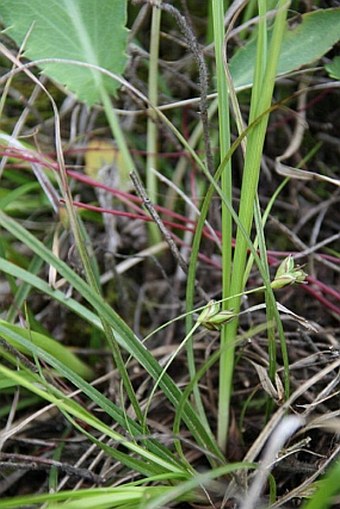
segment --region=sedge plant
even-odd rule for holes
[[[271,104],[278,62],[285,24],[288,6],[286,0],[278,2],[272,37],[268,43],[267,36],[266,8],[264,2],[259,2],[259,24],[255,73],[250,106],[249,123],[253,122],[256,118],[268,110]],[[264,115],[260,121],[249,133],[247,140],[239,209],[239,219],[246,233],[250,234],[253,218],[264,141],[268,119],[268,115]],[[227,344],[229,345],[220,361],[219,411],[218,426],[218,442],[223,451],[226,448],[229,424],[230,403],[232,391],[234,352],[233,344],[237,329],[237,320],[233,320],[224,327],[221,339],[221,347]],[[243,291],[244,281],[243,277],[247,254],[247,240],[239,226],[237,230],[232,272],[228,254],[227,264],[223,268],[223,272],[227,272],[226,277],[230,278],[230,284],[223,286],[224,296],[236,295]],[[230,309],[239,310],[240,306],[240,297],[234,297],[230,303]],[[222,232],[228,236],[225,243],[229,252],[231,243],[230,227]],[[228,114],[221,103],[218,115],[223,116]],[[223,170],[228,173],[228,169]]]
[[[266,12],[264,4],[260,2],[260,18],[254,81],[252,92],[249,121],[250,127],[247,138],[240,203],[238,217],[233,214],[237,224],[236,240],[232,271],[230,257],[232,241],[231,218],[232,209],[231,196],[232,179],[229,160],[236,146],[228,150],[230,137],[228,116],[229,115],[227,83],[221,49],[216,52],[217,66],[219,66],[217,83],[219,100],[218,107],[221,137],[220,144],[221,164],[218,173],[224,175],[220,189],[216,189],[216,182],[212,180],[212,187],[218,191],[222,199],[222,215],[224,219],[222,231],[222,255],[225,262],[223,269],[223,295],[227,302],[228,309],[237,313],[241,303],[241,295],[245,284],[244,274],[248,249],[250,249],[249,237],[252,225],[264,141],[274,86],[278,61],[288,7],[287,2],[279,2],[270,43],[268,42]],[[230,404],[232,388],[235,340],[237,329],[237,319],[228,321],[222,329],[221,338],[221,348],[223,352],[220,361],[219,405],[218,418],[218,442],[221,449],[225,450],[228,438]],[[223,41],[223,28],[218,4],[217,2],[213,11],[216,42],[220,48]],[[190,276],[193,277],[199,243],[200,229],[196,230],[196,242],[193,247]],[[205,207],[202,211],[200,221],[202,225],[207,213],[212,193],[206,196]],[[192,280],[188,277],[188,306],[192,305],[193,289]],[[269,278],[264,276],[267,283]],[[237,144],[241,143],[241,137]]]
[[[217,99],[211,107],[204,109],[204,101],[201,99],[205,116],[203,130],[199,124],[188,141],[158,105],[158,58],[162,8],[172,14],[189,41],[188,48],[193,49],[200,73],[204,72],[202,53],[189,28],[183,30],[185,19],[164,2],[152,3],[151,51],[148,76],[149,91],[147,96],[120,77],[122,69],[108,69],[90,45],[85,14],[89,15],[89,1],[74,2],[70,8],[71,19],[81,21],[76,37],[82,42],[82,53],[88,52],[88,61],[58,55],[37,55],[36,60],[41,66],[62,66],[90,74],[97,101],[103,106],[109,124],[124,159],[124,171],[133,170],[135,165],[116,113],[111,106],[109,80],[125,85],[148,109],[147,131],[147,188],[153,202],[157,199],[156,183],[150,170],[157,164],[157,130],[155,120],[163,122],[190,155],[207,182],[205,197],[202,201],[192,245],[186,292],[187,312],[179,318],[186,318],[186,334],[164,363],[160,363],[144,343],[104,298],[99,278],[87,248],[87,239],[80,213],[75,209],[61,143],[60,120],[54,97],[18,58],[10,58],[15,68],[10,79],[15,77],[15,72],[24,72],[43,92],[50,102],[54,116],[58,173],[51,187],[57,183],[63,200],[58,209],[60,224],[69,231],[80,255],[83,273],[81,276],[56,255],[50,235],[44,242],[13,218],[8,208],[11,200],[40,189],[37,184],[25,183],[20,190],[12,191],[0,201],[0,225],[6,233],[0,245],[0,270],[5,274],[15,299],[5,319],[0,321],[1,345],[4,363],[0,366],[1,386],[11,390],[18,386],[33,399],[47,404],[46,409],[57,408],[68,424],[120,467],[121,478],[128,473],[138,476],[138,481],[124,482],[121,486],[50,493],[0,501],[0,508],[47,503],[51,506],[155,509],[175,500],[179,502],[210,502],[209,489],[212,482],[227,476],[229,481],[234,473],[258,468],[253,461],[228,463],[225,458],[230,427],[230,404],[233,390],[235,347],[247,337],[267,330],[269,340],[269,379],[274,380],[276,373],[275,335],[277,330],[281,341],[285,371],[286,396],[289,394],[285,339],[273,291],[294,283],[302,283],[307,276],[289,255],[280,265],[272,282],[269,274],[264,229],[266,214],[262,218],[258,200],[258,183],[268,118],[273,108],[271,105],[289,2],[276,1],[274,19],[267,17],[273,2],[257,2],[259,19],[256,31],[256,49],[248,125],[243,124],[225,53],[225,37],[223,1],[211,0],[211,23],[214,44]],[[25,311],[27,331],[13,324],[19,309],[28,310],[26,301],[33,292],[40,292],[75,314],[105,338],[121,381],[122,397],[113,402],[91,383],[93,369],[35,328],[37,326]],[[221,224],[222,224],[222,288],[220,300],[210,300],[199,308],[196,307],[196,264],[201,240],[214,193],[221,199]],[[170,439],[174,447],[167,447],[148,428],[148,412],[159,389],[176,413]],[[255,292],[264,292],[267,321],[238,337],[238,318],[244,313],[241,309],[241,298]],[[216,437],[200,393],[200,381],[212,366],[220,365]],[[195,366],[194,335],[199,329],[220,333],[220,346],[197,371]],[[131,380],[127,353],[150,380],[151,391],[143,406]],[[237,213],[233,202],[232,154],[242,145],[244,151],[241,194]],[[182,348],[188,347],[188,385],[182,391],[168,371]],[[194,447],[204,455],[206,472],[198,473],[196,466],[188,462],[183,446],[182,425],[189,431]],[[43,264],[50,267],[77,293],[77,298],[48,283],[39,275]],[[218,114],[218,160],[215,169],[209,147],[208,115]],[[21,264],[5,258],[11,243],[19,242],[33,253],[32,261]],[[264,283],[258,289],[246,290],[247,278],[255,261]],[[231,144],[231,117],[229,103],[233,104],[239,138]],[[203,160],[194,146],[203,131],[205,137],[206,160]],[[4,2],[4,19],[11,21],[11,2]],[[275,502],[275,480],[270,476],[270,501]],[[1,445],[12,436],[9,425],[1,436]],[[87,409],[93,406],[105,415],[103,419]],[[334,470],[329,474],[335,494]],[[159,236],[153,227],[153,241],[158,242]],[[51,476],[51,490],[58,484]],[[222,484],[211,485],[220,493]],[[252,1],[246,16],[256,7]],[[233,231],[236,229],[236,241],[233,249]],[[26,398],[23,409],[33,400]],[[251,235],[255,224],[256,238]],[[268,418],[272,407],[267,407]]]

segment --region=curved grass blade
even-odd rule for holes
[[[93,370],[83,362],[70,350],[62,344],[43,334],[8,323],[0,319],[0,326],[7,329],[8,331],[12,331],[20,335],[52,355],[52,356],[68,365],[70,369],[86,379],[90,379],[93,378],[94,374]],[[13,340],[11,335],[3,332],[3,337],[16,348],[23,353],[31,352],[23,347],[14,340]]]
[[[49,264],[56,268],[59,273],[79,292],[81,296],[95,308],[99,316],[106,320],[116,333],[117,339],[136,360],[144,367],[151,377],[157,380],[162,372],[162,368],[156,360],[128,326],[110,306],[105,302],[101,296],[92,291],[88,284],[76,274],[62,261],[55,256],[49,249],[14,220],[8,216],[2,211],[0,211],[0,224],[14,236],[25,244]],[[189,429],[200,445],[209,450],[221,458],[223,458],[217,445],[206,431],[191,405],[187,402],[183,414],[183,419]],[[170,377],[166,373],[160,382],[160,386],[166,396],[172,404],[176,407],[182,394],[180,390]]]
[[[60,411],[89,425],[93,428],[104,434],[125,447],[131,452],[139,455],[145,462],[150,464],[165,471],[175,472],[180,475],[186,475],[184,470],[175,463],[163,459],[163,456],[150,452],[143,446],[138,445],[135,441],[129,440],[119,433],[113,430],[74,401],[68,398],[60,390],[49,384],[46,384],[37,374],[25,372],[25,375],[17,371],[14,371],[4,366],[0,365],[0,371],[4,376],[56,406]],[[61,367],[58,361],[38,347],[33,348],[34,353],[46,362],[52,365]],[[132,459],[125,453],[119,452],[117,459],[125,464],[129,463]],[[147,465],[141,464],[137,471],[144,473],[157,473],[152,469],[148,469]],[[18,335],[12,332],[12,336],[16,341],[21,342],[28,348],[29,344]],[[0,331],[3,329],[0,325]]]
[[[144,429],[132,419],[128,417],[124,411],[119,408],[94,387],[87,382],[66,364],[60,360],[50,355],[42,348],[37,347],[22,334],[25,332],[22,328],[15,332],[10,324],[4,322],[0,324],[0,330],[4,338],[11,338],[15,343],[21,345],[23,349],[31,352],[33,356],[43,358],[44,361],[49,363],[58,373],[61,376],[68,380],[85,394],[99,407],[116,422],[121,426],[128,429],[133,436],[140,440],[144,438]],[[181,466],[173,456],[169,448],[163,446],[157,441],[147,438],[143,442],[146,447],[151,451],[175,465]],[[89,323],[93,324],[102,330],[100,322],[95,315],[72,299],[66,299],[66,303],[74,302],[75,306],[69,308],[79,313],[79,306],[81,306],[84,319],[88,319]],[[0,261],[0,271],[1,269],[1,259]],[[40,290],[43,287],[39,286]]]
[[[8,498],[0,501],[0,509],[17,509],[31,505],[47,503],[49,508],[56,507],[62,507],[65,509],[79,509],[79,507],[89,509],[107,509],[114,508],[125,509],[125,507],[130,507],[134,508],[139,507],[139,503],[145,498],[152,499],[169,491],[173,487],[165,486],[136,486],[132,484],[121,486],[113,487],[81,489],[76,491],[66,490],[61,492],[33,495],[25,495],[12,498]],[[181,497],[184,502],[189,497]],[[51,506],[54,502],[56,505]]]

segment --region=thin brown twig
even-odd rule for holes
[[[181,268],[186,275],[188,268],[187,264],[181,255],[170,233],[164,224],[155,208],[147,194],[145,189],[137,173],[133,171],[129,174],[137,193],[142,200],[145,207],[156,224],[161,232],[169,247],[171,252]]]
[[[68,474],[69,475],[84,479],[97,484],[103,484],[106,480],[101,476],[95,474],[84,468],[75,467],[67,463],[45,458],[13,453],[0,453],[0,467],[20,469],[36,470],[48,470],[53,467]]]
[[[200,113],[202,122],[203,136],[205,147],[207,166],[212,175],[214,171],[214,164],[211,146],[209,130],[208,105],[207,106],[208,92],[208,73],[203,52],[194,33],[189,21],[173,5],[166,3],[151,2],[151,4],[167,12],[173,16],[185,38],[188,45],[196,61],[198,69],[200,94]]]
[[[132,181],[137,193],[142,200],[145,207],[156,224],[168,245],[171,252],[181,268],[186,275],[188,271],[188,266],[186,262],[182,256],[179,250],[170,233],[166,227],[147,194],[145,189],[137,173],[134,171],[130,173],[130,177]],[[196,281],[195,284],[197,290],[202,298],[207,301],[210,300],[208,296]]]
[[[1,347],[5,349],[8,352],[15,357],[27,368],[32,372],[37,374],[38,370],[34,363],[33,363],[23,354],[4,339],[0,337],[0,343]]]

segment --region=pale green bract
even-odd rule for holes
[[[285,286],[290,285],[296,283],[304,283],[306,279],[307,275],[302,269],[299,265],[295,265],[294,258],[290,255],[284,259],[279,266],[275,275],[275,277],[270,286],[274,289],[279,289]]]
[[[69,59],[85,63],[94,64],[119,75],[123,73],[127,60],[125,52],[127,41],[128,31],[125,27],[126,21],[126,0],[2,0],[0,6],[0,19],[7,28],[6,32],[20,47],[29,32],[28,40],[25,45],[24,56],[33,61],[40,59],[52,58]],[[90,105],[101,102],[101,89],[105,89],[107,93],[114,94],[119,84],[98,71],[82,66],[59,63],[48,63],[40,66],[44,74],[64,85],[80,99]]]
[[[210,330],[220,330],[223,325],[233,318],[237,316],[233,311],[225,310],[220,310],[221,307],[220,302],[216,302],[215,300],[210,300],[206,306],[202,311],[197,320],[198,323]]]

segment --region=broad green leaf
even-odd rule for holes
[[[24,56],[33,61],[49,58],[69,59],[97,65],[119,75],[123,73],[127,58],[125,52],[128,31],[125,27],[126,19],[126,0],[28,0],[2,0],[0,4],[0,18],[7,28],[6,33],[20,46],[29,32],[29,36],[26,42]],[[113,95],[119,84],[98,71],[75,65],[48,63],[40,66],[45,74],[51,78],[63,84],[80,99],[90,105],[101,100],[100,89],[104,86],[107,92]]]
[[[277,71],[277,75],[282,75],[296,70],[303,66],[316,61],[330,49],[340,38],[340,8],[319,10],[301,16],[301,23],[291,27],[287,26],[282,44],[280,57]],[[230,62],[230,70],[234,80],[234,85],[236,89],[243,89],[251,86],[253,81],[254,67],[256,59],[256,41],[253,40],[247,44],[234,55]]]

